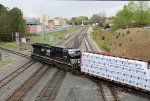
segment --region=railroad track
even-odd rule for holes
[[[4,51],[18,55],[25,58],[31,59],[31,57],[30,56],[16,51],[3,47],[0,46],[0,49]]]
[[[100,82],[99,84],[98,82],[98,91],[100,91],[104,101],[120,101],[118,96],[114,89],[112,87],[111,89],[109,85],[105,85]]]
[[[70,33],[68,37],[65,38],[61,41],[56,44],[57,45],[63,45],[64,44],[65,46],[66,40],[70,40],[74,38],[73,37],[82,29],[78,29],[74,31],[75,32]]]
[[[55,75],[47,84],[44,88],[42,92],[38,98],[37,101],[41,101],[42,99],[46,100],[47,99],[51,101],[55,100],[56,97],[60,87],[61,86],[67,72],[65,71],[59,70]],[[21,100],[24,95],[32,88],[41,77],[48,69],[48,66],[44,66],[44,64],[37,72],[32,75],[29,79],[25,81],[25,83],[18,88],[12,95],[7,98],[7,101],[16,101]],[[30,66],[32,65],[32,63],[30,60],[29,62],[25,64],[25,65],[18,69],[9,76],[4,80],[2,80],[1,87],[2,87],[7,83],[9,82],[18,75]],[[8,52],[12,52],[10,53],[16,54],[21,56],[26,57],[26,55],[15,51],[4,48],[1,49],[4,50]],[[82,34],[83,33],[84,35],[84,31],[83,29],[82,33],[78,33],[78,34]],[[70,40],[73,41],[75,40]],[[75,38],[77,38],[76,36]],[[46,95],[47,94],[49,95]]]
[[[74,33],[73,35],[68,38],[68,40],[65,40],[58,44],[56,45],[60,45],[65,47],[66,48],[71,48],[69,47],[76,48],[80,45],[81,42],[78,42],[82,40],[80,39],[78,39],[80,35],[81,37],[85,31],[87,28],[88,27],[85,27],[80,29],[75,32]]]
[[[112,85],[107,85],[103,84],[103,83],[96,80],[96,82],[98,82],[98,91],[102,93],[101,94],[103,98],[104,101],[120,101],[120,100],[116,91]],[[85,34],[84,41],[86,49],[86,51],[95,51],[95,49],[93,49],[87,38],[87,37]]]
[[[33,74],[26,82],[25,80],[25,83],[19,88],[9,97],[8,97],[6,101],[20,101],[25,94],[34,86],[37,82],[45,73],[49,68],[49,66],[45,65],[44,65],[40,67],[38,71]]]
[[[82,32],[78,34],[79,35],[75,37],[73,45],[73,48],[79,48],[80,44],[81,46],[82,40],[83,40],[85,35],[86,35],[86,32],[88,28],[88,26],[86,26],[82,31]]]
[[[110,86],[109,84],[109,89],[111,90],[111,94],[114,96],[115,100],[116,101],[121,101],[119,98],[118,94],[114,87],[115,86]]]
[[[44,88],[39,96],[36,101],[54,101],[56,97],[60,87],[61,87],[63,81],[66,75],[66,72],[62,70],[58,70],[54,75],[52,79],[50,79],[46,86]]]
[[[84,41],[86,49],[86,51],[92,51],[93,50],[86,37],[84,37]]]
[[[43,89],[41,93],[37,98],[36,101],[54,101],[56,97],[60,87],[61,87],[63,81],[67,73],[68,72],[59,69],[54,75],[52,79],[49,80],[49,81]],[[73,42],[74,40],[75,42],[76,37],[77,39],[80,34],[82,35],[84,32],[84,30],[83,29],[79,29],[81,30],[77,33],[75,33],[74,37],[70,37],[71,39],[70,38],[68,42],[68,40],[62,41],[62,44],[61,42],[56,45],[63,45],[67,47],[71,46]]]
[[[28,68],[36,62],[32,60],[31,60],[29,61],[22,66],[16,70],[14,71],[10,74],[1,80],[0,81],[0,88],[2,88],[4,86],[16,77],[23,72]]]

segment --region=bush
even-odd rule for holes
[[[107,50],[105,51],[110,52],[110,47],[109,43],[105,41],[101,41],[100,45],[102,49]]]
[[[130,34],[130,31],[128,29],[127,34]]]
[[[103,35],[102,40],[105,40],[105,37]]]
[[[121,46],[121,43],[119,43],[119,46]]]
[[[117,36],[116,34],[116,39],[119,38],[118,34]]]

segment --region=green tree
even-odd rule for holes
[[[10,34],[6,34],[9,33],[9,29],[8,29],[10,26],[10,20],[8,16],[8,12],[6,7],[0,4],[0,40],[5,41],[10,41],[11,39],[11,35]]]
[[[26,26],[25,21],[23,18],[23,15],[20,9],[16,8],[16,7],[10,10],[4,6],[0,4],[0,40],[5,41],[11,41],[12,39],[12,32],[19,32],[21,35],[22,37],[23,35],[24,34],[26,30]]]
[[[22,36],[25,32],[25,28],[26,30],[25,25],[25,20],[23,19],[23,15],[20,9],[19,9],[15,7],[9,11],[9,16],[11,20],[11,24],[10,22],[11,26],[11,32],[19,32]]]
[[[70,22],[75,25],[81,25],[82,23],[82,21],[88,21],[88,17],[84,16],[78,16],[80,17],[75,17],[71,18]]]
[[[149,19],[149,5],[148,1],[138,1],[136,4],[135,18],[137,24],[142,25],[148,24],[149,22],[148,23]]]
[[[90,22],[93,23],[99,23],[100,19],[101,21],[101,16],[97,14],[96,14],[92,15],[92,17],[90,18]]]
[[[134,2],[132,1],[130,2],[126,5],[124,5],[123,9],[119,11],[116,15],[114,19],[114,26],[113,24],[112,29],[113,31],[119,28],[124,28],[137,25],[145,25],[150,24],[150,18],[149,20],[150,12],[150,8],[147,1],[142,1]]]

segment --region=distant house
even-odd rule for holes
[[[104,25],[108,25],[107,24],[110,26],[112,26],[113,22],[113,20],[111,20],[107,18],[106,18],[104,22]]]
[[[59,20],[60,26],[62,26],[66,25],[66,20],[62,19]]]
[[[30,34],[38,34],[42,32],[42,24],[40,23],[40,19],[38,18],[25,18],[26,23],[27,27],[27,33]]]
[[[51,31],[54,27],[53,20],[51,19],[52,20],[48,20],[48,27]]]
[[[62,19],[53,19],[53,22],[54,26],[62,26],[66,25],[66,20]]]
[[[54,26],[60,26],[59,21],[59,19],[54,19],[53,22]]]
[[[105,17],[104,17],[100,19],[99,24],[101,26],[106,26],[108,24],[110,26],[112,26],[113,22],[113,20],[111,20]]]

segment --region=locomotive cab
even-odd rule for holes
[[[69,49],[68,52],[68,56],[70,60],[71,65],[72,64],[76,64],[79,63],[80,57],[80,49]]]

